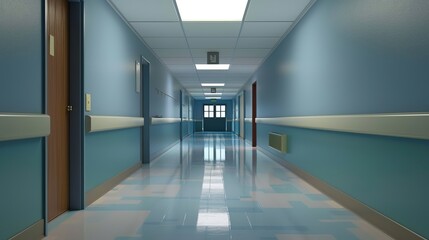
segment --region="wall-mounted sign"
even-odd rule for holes
[[[211,88],[211,93],[216,93],[216,88]]]
[[[207,64],[219,64],[219,52],[207,52]]]

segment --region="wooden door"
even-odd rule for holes
[[[69,206],[69,115],[67,109],[69,101],[69,81],[68,58],[68,0],[48,0],[47,25],[47,38],[48,42],[47,53],[47,64],[48,90],[47,88],[48,113],[51,118],[51,133],[48,138],[48,177],[48,197],[47,201],[48,207],[48,221],[50,221],[68,210]]]

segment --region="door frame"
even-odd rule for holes
[[[84,86],[83,79],[84,67],[83,63],[84,49],[84,43],[83,39],[84,33],[84,7],[82,2],[76,1],[69,1],[69,57],[69,79],[70,83],[69,87],[70,93],[70,105],[74,107],[69,116],[70,126],[69,130],[70,138],[70,155],[69,157],[70,161],[69,186],[70,190],[69,205],[69,210],[81,210],[85,208],[84,197],[84,145],[85,125],[84,121],[85,117],[84,104]]]
[[[256,123],[257,111],[257,85],[256,80],[252,85],[252,147],[256,147],[257,145],[257,127]]]
[[[239,136],[244,139],[245,137],[245,128],[244,124],[245,124],[244,118],[245,116],[244,99],[244,90],[241,95],[239,97],[239,115],[240,134]]]
[[[142,112],[142,116],[144,119],[144,125],[142,128],[142,135],[141,133],[142,139],[141,138],[142,145],[141,154],[142,158],[141,160],[143,164],[147,164],[151,162],[150,155],[150,131],[151,125],[150,106],[149,102],[150,96],[150,63],[144,56],[140,56],[140,66],[141,72],[140,70],[141,89],[140,93],[142,102],[141,104]]]

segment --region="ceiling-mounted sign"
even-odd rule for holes
[[[207,52],[207,64],[219,64],[219,52]]]
[[[211,88],[211,93],[216,93],[216,88]]]

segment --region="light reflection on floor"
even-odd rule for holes
[[[317,240],[390,239],[390,238],[336,203],[260,152],[253,149],[235,136],[228,134],[198,134],[175,146],[156,160],[150,167],[145,166],[83,211],[67,213],[49,224],[50,232],[46,240],[57,239],[126,240],[149,239],[238,239]]]

